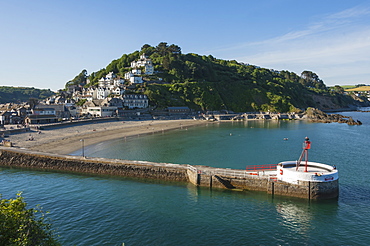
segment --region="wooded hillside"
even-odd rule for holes
[[[10,102],[15,103],[27,102],[30,98],[37,99],[44,99],[50,96],[56,94],[50,90],[42,89],[38,89],[31,87],[16,87],[0,86],[0,103],[6,103]]]
[[[138,59],[144,52],[147,57],[151,58],[154,65],[155,75],[142,75],[145,82],[141,85],[137,85],[130,93],[143,93],[147,95],[151,104],[161,108],[169,106],[186,106],[198,110],[229,110],[237,112],[257,111],[290,112],[309,107],[315,107],[321,109],[327,109],[335,107],[342,108],[355,103],[351,97],[344,95],[342,91],[328,89],[318,75],[310,71],[303,71],[300,75],[287,71],[277,71],[238,62],[234,60],[223,60],[210,56],[203,56],[191,53],[183,55],[179,46],[162,42],[155,47],[145,44],[141,49],[130,54],[125,54],[120,58],[112,61],[107,67],[92,73],[88,76],[85,69],[66,85],[77,84],[88,78],[90,83],[84,86],[97,85],[98,80],[110,72],[114,73],[123,78],[125,73],[129,71],[131,62]]]

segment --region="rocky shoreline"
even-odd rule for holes
[[[349,125],[362,125],[362,122],[358,120],[354,120],[352,117],[340,115],[341,114],[327,114],[320,110],[313,108],[308,108],[305,113],[305,117],[308,121],[312,122],[321,123],[330,123],[334,122],[341,123],[345,123]]]

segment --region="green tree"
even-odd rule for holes
[[[148,44],[144,44],[141,48],[141,52],[142,51],[148,48],[153,47]]]
[[[3,199],[0,193],[0,245],[28,246],[35,245],[60,245],[55,238],[54,231],[51,230],[51,224],[46,221],[45,213],[38,208],[34,208],[26,209],[27,205],[20,193],[18,193],[16,199]]]
[[[66,90],[68,87],[68,86],[75,85],[84,84],[82,85],[86,84],[86,80],[88,76],[87,74],[87,70],[85,69],[84,69],[76,76],[75,77],[75,78],[67,82],[65,86]]]
[[[34,109],[35,107],[39,102],[39,100],[35,98],[29,98],[28,101],[29,106],[30,104],[31,109]]]
[[[178,55],[181,54],[181,48],[178,46],[174,44],[171,44],[168,48],[168,50],[170,53]]]
[[[119,62],[118,58],[117,60],[113,60],[106,68],[106,72],[108,73],[111,72],[115,73],[115,74],[119,72],[118,66]]]
[[[322,80],[321,80],[317,74],[311,71],[303,71],[301,74],[301,76],[303,80],[303,84],[306,86],[318,89],[325,90],[326,90],[326,87]]]
[[[340,94],[342,94],[346,91],[343,89],[344,88],[338,85],[336,85],[331,89],[335,90],[333,91],[336,92]]]
[[[144,54],[143,53],[147,56],[150,56],[155,52],[156,48],[151,46],[147,44],[143,45],[141,49],[140,54]]]
[[[158,44],[156,48],[156,50],[159,54],[159,55],[163,56],[166,55],[167,51],[168,45],[166,42],[162,42]]]

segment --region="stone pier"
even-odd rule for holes
[[[249,190],[266,192],[273,195],[282,195],[316,200],[334,198],[338,196],[339,190],[338,180],[331,182],[312,182],[302,181],[297,184],[293,184],[276,180],[275,176],[270,172],[249,172],[242,170],[218,168],[214,168],[206,166],[196,166],[165,163],[158,163],[142,161],[133,161],[116,159],[98,158],[86,158],[79,156],[59,155],[14,148],[0,147],[0,166],[8,167],[27,168],[52,171],[54,170],[77,173],[84,173],[130,177],[153,179],[168,181],[190,182],[196,186],[225,189]]]

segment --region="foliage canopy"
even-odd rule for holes
[[[20,193],[19,193],[15,199],[1,199],[1,193],[0,197],[0,245],[20,245],[24,246],[39,245],[46,245],[50,246],[55,245],[61,245],[56,241],[54,233],[51,229],[51,225],[46,221],[45,214],[38,208],[34,208],[26,209],[27,205]]]
[[[11,102],[16,103],[25,102],[29,100],[31,98],[40,99],[44,99],[49,97],[56,94],[49,89],[48,90],[44,89],[38,89],[31,87],[18,87],[0,86],[0,103],[6,103]]]

